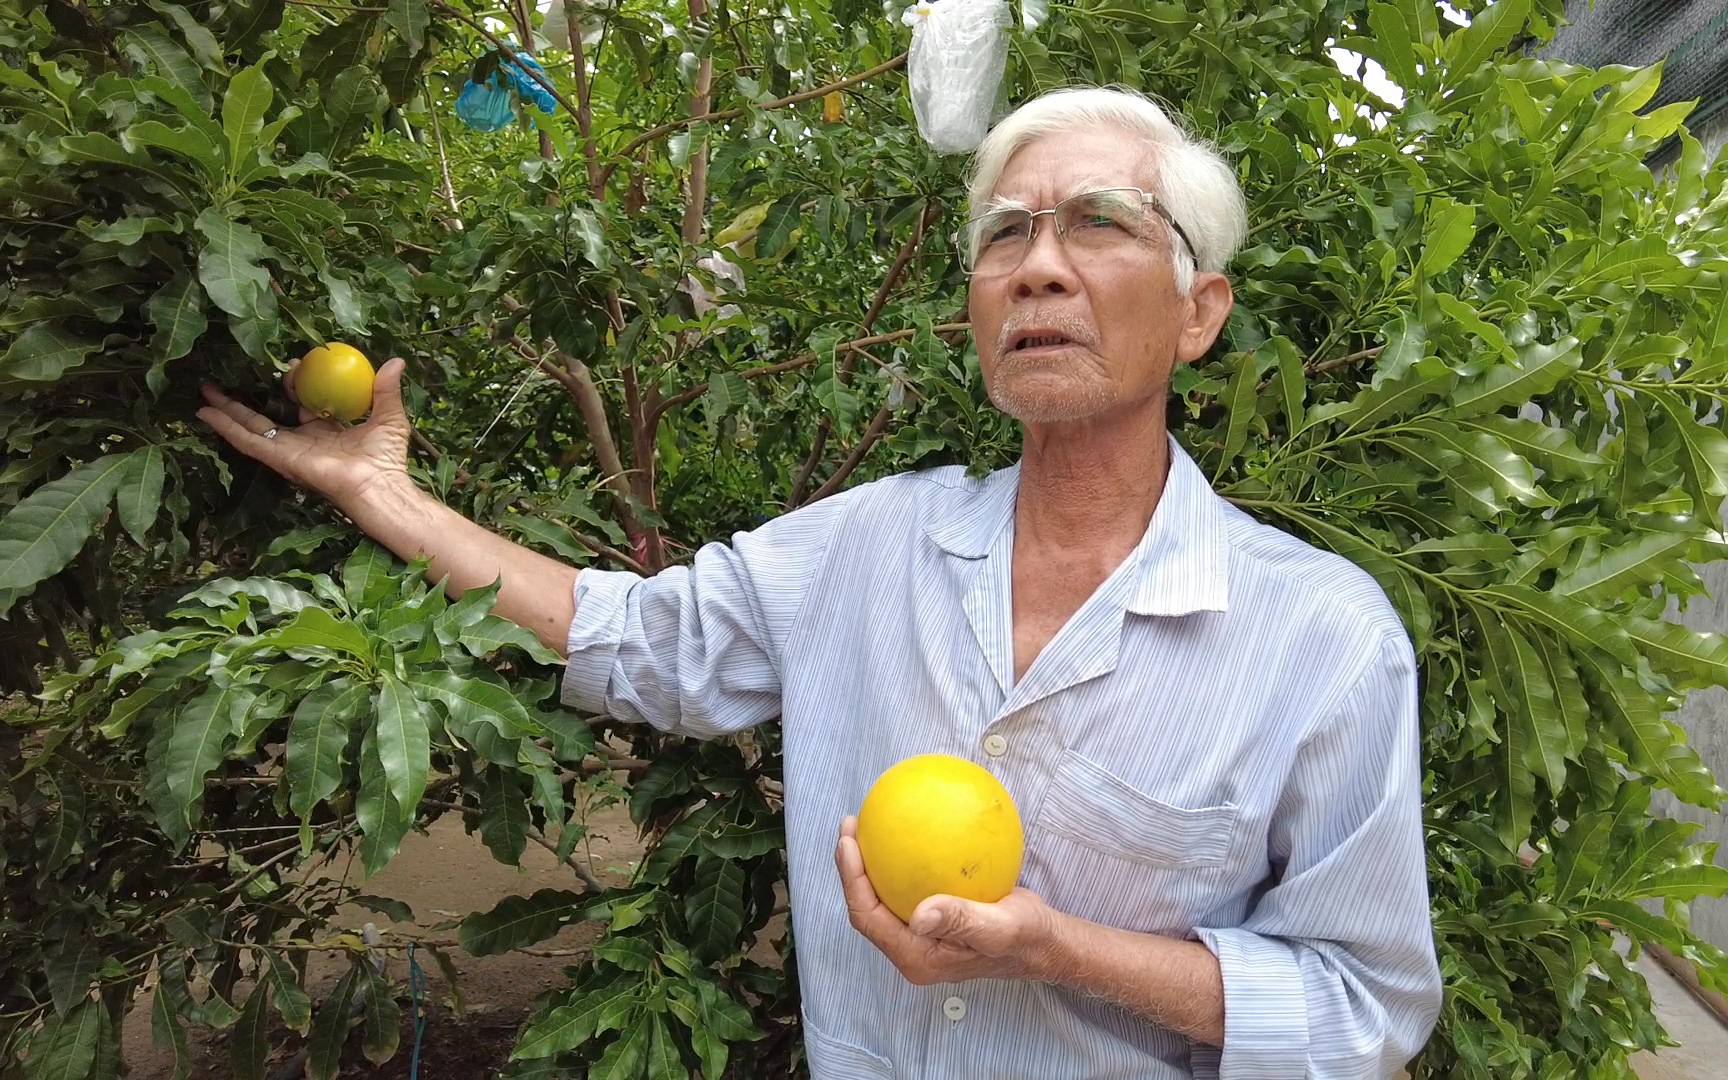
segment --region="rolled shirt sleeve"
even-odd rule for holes
[[[568,635],[568,659],[560,694],[565,705],[694,737],[710,738],[736,732],[778,716],[781,706],[781,659],[785,643],[853,493],[837,494],[733,537],[732,544],[710,543],[698,550],[691,565],[671,567],[647,579],[628,572],[582,569],[575,583],[576,613]]]
[[[1196,929],[1194,933],[1219,959],[1225,993],[1225,1040],[1216,1065],[1219,1080],[1278,1080],[1389,1077],[1422,1047],[1433,1026],[1441,1004],[1441,982],[1433,942],[1421,819],[1418,722],[1415,662],[1407,640],[1387,637],[1328,722],[1303,742],[1272,821],[1268,844],[1277,877],[1240,926]]]

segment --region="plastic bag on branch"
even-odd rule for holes
[[[983,141],[996,107],[1006,64],[1008,47],[1007,28],[1012,23],[1007,0],[930,0],[907,9],[902,20],[913,29],[907,64],[909,87],[920,134],[940,154],[972,151]]]

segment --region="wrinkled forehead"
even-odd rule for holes
[[[1110,125],[1042,134],[1024,144],[1009,157],[991,192],[976,211],[1007,208],[1036,210],[1049,208],[1062,200],[1084,192],[1110,187],[1134,187],[1149,191],[1155,190],[1156,167],[1151,154],[1128,133]]]

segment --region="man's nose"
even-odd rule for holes
[[[1020,265],[1016,268],[1011,285],[1012,295],[1022,298],[1041,295],[1072,293],[1078,289],[1075,267],[1055,227],[1054,221],[1038,222]]]

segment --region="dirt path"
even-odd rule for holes
[[[530,842],[520,869],[499,863],[476,835],[465,834],[459,814],[446,814],[424,835],[410,832],[393,862],[363,886],[366,893],[402,901],[412,909],[417,926],[400,924],[352,904],[338,915],[337,926],[357,930],[369,921],[388,936],[395,930],[451,941],[455,931],[428,932],[432,925],[492,906],[508,894],[526,895],[542,888],[580,889],[573,873],[546,850]],[[573,956],[534,956],[518,952],[477,959],[456,948],[446,950],[455,965],[466,1012],[460,1018],[452,1014],[450,989],[430,956],[421,957],[428,980],[426,999],[431,1002],[419,1069],[420,1080],[478,1080],[505,1061],[518,1024],[538,993],[563,984],[562,969],[575,961]],[[625,882],[640,855],[636,832],[623,808],[612,808],[590,819],[589,850],[596,875],[609,884]],[[149,994],[143,994],[129,1013],[123,1034],[123,1050],[133,1080],[169,1080],[173,1056],[152,1044]],[[194,1034],[195,1080],[216,1080],[229,1076],[226,1035]],[[405,1003],[403,1043],[394,1060],[377,1069],[358,1058],[343,1070],[344,1077],[407,1078],[411,1044]],[[308,966],[308,989],[316,1002],[347,964],[340,956],[313,954]],[[594,926],[574,926],[536,947],[540,952],[579,952],[596,934]],[[386,973],[399,985],[407,979],[406,964],[398,956]],[[272,1070],[286,1054],[279,1051],[272,1057]],[[340,862],[322,872],[341,873]]]

